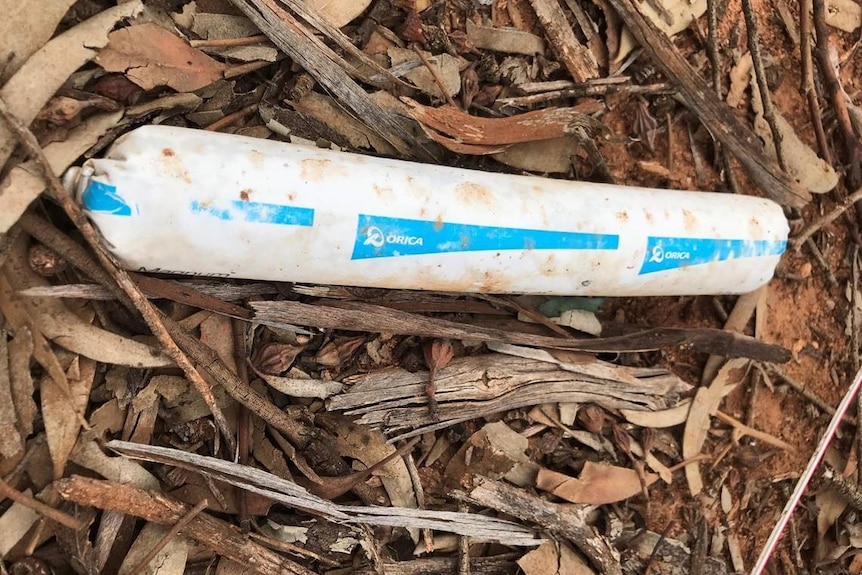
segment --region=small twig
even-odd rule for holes
[[[234,66],[233,66],[225,70],[223,77],[227,80],[247,74],[266,67],[274,63],[266,60],[258,60]]]
[[[768,364],[764,364],[765,369],[782,380],[797,392],[824,412],[830,415],[834,415],[835,409],[811,391],[803,384],[784,372],[779,368]]]
[[[237,421],[237,446],[236,461],[243,465],[248,465],[250,458],[252,428],[251,413],[245,405],[239,403]],[[246,341],[246,323],[239,320],[231,320],[234,343],[234,359],[237,369],[237,375],[244,385],[249,385],[248,365],[247,360],[249,356]],[[240,526],[244,533],[249,533],[251,524],[248,503],[248,493],[244,490],[238,490],[238,518]]]
[[[27,126],[9,112],[5,102],[0,98],[0,113],[22,145],[33,157],[42,172],[49,190],[92,248],[100,262],[124,293],[127,298],[140,313],[150,329],[159,341],[166,355],[181,369],[205,401],[226,441],[231,445],[231,451],[235,450],[235,442],[226,419],[217,404],[209,386],[168,333],[159,318],[156,310],[131,279],[104,247],[96,230],[86,217],[81,209],[51,169],[48,161],[36,138]]]
[[[407,468],[410,479],[415,493],[417,504],[417,508],[422,509],[426,508],[424,489],[414,460],[412,454],[406,452],[402,458]],[[434,543],[432,530],[428,528],[423,528],[422,533],[425,546],[426,552],[430,553],[434,551]]]
[[[745,18],[748,44],[752,59],[755,76],[761,99],[763,111],[763,116],[770,128],[773,140],[777,161],[782,170],[787,171],[787,166],[782,147],[782,137],[777,124],[769,90],[759,44],[759,38],[752,0],[742,0],[743,13]]]
[[[718,0],[707,0],[707,27],[708,31],[707,48],[707,53],[712,65],[712,85],[719,98],[722,98],[720,56],[719,58],[717,32],[718,27],[717,8],[717,4]]]
[[[561,99],[622,94],[643,95],[668,95],[676,92],[672,85],[665,83],[647,85],[625,84],[584,84],[573,87],[523,96],[496,99],[496,103],[502,106],[520,107],[533,105]]]
[[[457,109],[459,108],[447,89],[443,80],[437,67],[433,66],[429,60],[416,45],[413,45],[413,51],[414,51],[431,74],[434,81],[447,101],[449,105]]]
[[[750,575],[761,575],[765,568],[783,532],[791,518],[813,476],[844,416],[862,386],[862,370],[858,370],[850,387],[837,408],[828,426],[810,459],[802,475],[797,482],[793,492],[784,508],[778,521],[771,533]]]
[[[854,207],[855,203],[862,200],[862,186],[840,204],[813,222],[812,222],[795,237],[790,242],[794,249],[798,251],[816,232],[835,221],[848,210]]]
[[[812,38],[812,22],[811,18],[812,0],[800,0],[799,5],[800,35],[802,89],[805,93],[808,105],[809,114],[815,133],[819,154],[827,164],[832,165],[831,155],[823,127],[819,99],[814,80],[811,42]]]
[[[470,575],[471,571],[470,566],[469,541],[469,536],[463,535],[459,535],[458,539],[459,545],[458,560],[458,575]],[[464,502],[459,502],[459,511],[466,514],[469,510],[469,506]]]
[[[205,498],[186,513],[171,527],[162,536],[147,553],[126,575],[138,575],[144,571],[149,565],[149,564],[186,525],[207,507],[208,501]]]
[[[793,446],[769,434],[750,427],[737,420],[731,416],[720,411],[715,411],[715,417],[723,422],[728,424],[738,430],[743,434],[766,443],[785,450],[791,450]]]
[[[312,551],[272,537],[259,533],[252,532],[248,534],[251,539],[259,542],[268,547],[289,553],[294,553],[312,558],[331,567],[337,567],[342,564]]]
[[[7,498],[11,500],[35,511],[44,517],[71,529],[76,531],[86,527],[82,522],[67,514],[17,490],[0,478],[0,500]]]
[[[269,41],[265,35],[261,34],[247,37],[237,38],[210,39],[204,40],[190,40],[190,46],[197,48],[213,48],[230,47],[254,45]]]
[[[211,131],[217,131],[231,125],[238,120],[243,118],[254,112],[258,109],[259,104],[256,103],[245,107],[233,113],[229,114],[205,127],[204,130]]]
[[[826,275],[827,280],[832,287],[837,287],[838,283],[828,263],[825,259],[821,251],[810,236],[805,242],[812,254],[815,260],[821,267]]]

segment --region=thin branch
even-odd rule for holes
[[[812,53],[812,23],[811,14],[812,8],[812,0],[799,0],[801,67],[802,89],[806,96],[810,117],[815,133],[819,154],[827,164],[832,165],[831,155],[823,127],[819,99],[814,80]]]
[[[800,250],[803,244],[819,230],[824,227],[832,223],[848,210],[854,206],[856,202],[862,200],[862,186],[840,204],[810,224],[795,237],[791,240],[791,244],[796,251]]]
[[[417,55],[421,61],[428,70],[437,86],[447,101],[449,105],[457,109],[458,107],[456,103],[448,91],[438,68],[432,65],[429,60],[415,44],[412,49]]]
[[[777,161],[782,170],[787,171],[787,166],[782,147],[782,137],[775,119],[775,114],[766,78],[765,70],[760,50],[759,36],[753,7],[752,0],[742,0],[742,6],[746,24],[748,45],[752,58],[755,77],[760,94],[763,110],[763,116],[769,127],[772,135]]]

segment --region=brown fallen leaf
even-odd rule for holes
[[[749,364],[748,360],[736,358],[728,361],[720,370],[708,387],[701,387],[695,396],[690,407],[683,438],[683,457],[687,460],[699,454],[707,435],[710,425],[710,418],[717,410],[726,392],[726,387],[735,385],[745,373],[746,368]],[[685,467],[686,477],[691,495],[696,495],[702,491],[703,485],[698,462],[693,462]]]
[[[8,552],[24,537],[34,524],[39,520],[40,516],[37,512],[19,503],[15,502],[0,516],[0,556],[5,557]],[[23,492],[30,497],[33,494],[29,489]]]
[[[599,505],[621,501],[641,493],[641,482],[635,470],[616,466],[599,464],[587,461],[579,477],[576,478],[544,468],[539,470],[536,480],[537,488],[551,493],[569,502]],[[643,479],[647,486],[655,482],[659,476],[648,472]]]
[[[110,33],[108,45],[99,52],[97,62],[108,72],[124,72],[128,78],[146,90],[161,86],[168,86],[180,92],[190,92],[209,85],[221,78],[226,66],[194,48],[169,31],[155,24],[149,23],[127,27]]]
[[[19,425],[14,405],[11,384],[10,370],[8,369],[9,357],[7,334],[6,330],[0,329],[0,458],[5,459],[12,458],[23,449],[23,440],[19,432]]]
[[[484,154],[500,152],[508,145],[557,138],[568,135],[576,135],[578,129],[585,129],[587,133],[599,131],[601,123],[587,115],[602,110],[603,105],[596,101],[590,101],[570,108],[552,108],[534,111],[506,118],[484,118],[470,115],[451,106],[433,107],[424,106],[408,98],[401,98],[409,107],[410,114],[421,126],[427,135],[442,145],[457,153]]]
[[[61,388],[49,377],[44,378],[40,386],[42,414],[55,478],[62,477],[68,459],[77,442],[81,424],[79,415],[86,408],[96,371],[96,361],[75,355],[69,362],[67,369],[67,376],[73,400],[72,404]]]
[[[54,38],[30,57],[15,75],[0,88],[0,96],[8,106],[9,112],[27,124],[31,123],[38,112],[76,70],[96,55],[95,48],[107,44],[107,34],[119,20],[137,15],[144,9],[140,0],[133,0],[103,11]],[[3,121],[0,125],[0,165],[4,165],[19,141]],[[0,214],[6,214],[0,208]]]
[[[182,535],[174,535],[162,549],[147,563],[145,569],[141,572],[162,575],[180,575],[184,573],[191,541]],[[131,573],[133,568],[140,563],[165,534],[171,531],[171,527],[158,525],[153,523],[147,523],[138,535],[125,557],[118,573],[124,575]]]
[[[566,543],[547,539],[542,545],[526,554],[515,562],[526,575],[594,575],[595,571],[586,564]]]
[[[371,0],[306,0],[309,9],[313,10],[323,17],[328,23],[337,28],[341,28],[355,19],[363,13],[371,3]]]
[[[543,53],[545,48],[544,40],[539,36],[513,28],[499,28],[475,24],[468,18],[466,22],[466,34],[474,44],[476,48],[493,50],[499,52],[521,54],[530,56]]]
[[[9,343],[9,369],[12,400],[21,430],[25,437],[33,433],[37,407],[33,399],[34,386],[30,368],[30,364],[34,349],[33,335],[25,325],[17,330],[15,336]]]
[[[327,413],[317,415],[318,422],[336,436],[335,442],[339,453],[359,460],[368,468],[396,451],[396,447],[387,442],[386,436],[380,431],[355,424],[348,418],[339,414]],[[396,458],[372,475],[379,476],[394,507],[417,508],[417,503],[407,467],[402,458]]]
[[[0,25],[0,36],[4,39],[0,49],[0,62],[4,63],[0,72],[0,85],[10,78],[24,63],[27,59],[50,39],[61,20],[75,0],[43,0],[39,2],[20,2],[16,0],[1,0],[0,11],[3,15]]]

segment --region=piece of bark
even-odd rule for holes
[[[562,9],[557,0],[529,0],[549,39],[549,43],[559,59],[563,64],[576,82],[583,82],[598,77],[598,66],[594,56],[589,48],[580,43],[574,34]]]
[[[435,421],[427,411],[424,389],[427,378],[426,372],[411,373],[401,368],[389,368],[353,377],[345,382],[354,384],[350,391],[330,398],[330,410],[345,410],[347,415],[361,415],[359,423],[384,427],[388,431],[414,430],[408,436],[448,426],[453,423],[525,406],[560,401],[599,404],[607,408],[649,410],[663,409],[686,385],[671,374],[645,370],[643,381],[631,376],[639,374],[627,368],[620,368],[620,377],[614,380],[611,375],[599,376],[588,373],[592,364],[586,364],[582,373],[574,373],[547,362],[497,354],[486,354],[455,359],[436,376],[439,421]]]
[[[341,66],[342,59],[290,14],[270,0],[231,0],[273,43],[308,72],[343,104],[355,113],[357,117],[404,155],[416,155],[430,159],[429,155],[413,136],[398,117],[382,109],[351,77]]]
[[[470,154],[470,147],[475,146],[478,153],[488,153],[488,150],[499,151],[501,147],[512,144],[558,138],[567,135],[577,135],[580,128],[590,133],[597,132],[602,125],[589,115],[604,108],[602,104],[591,100],[573,107],[543,109],[504,118],[484,118],[470,115],[452,106],[432,107],[422,105],[404,96],[401,100],[409,106],[411,115],[420,125],[429,137],[448,148]]]
[[[456,499],[487,507],[538,525],[547,530],[567,538],[605,575],[622,575],[618,552],[585,520],[592,506],[582,505],[562,505],[553,503],[531,494],[525,490],[511,486],[503,482],[476,475],[472,479],[472,487],[464,491],[456,490],[450,493]]]
[[[670,39],[642,14],[633,0],[607,0],[656,66],[676,85],[684,102],[718,141],[737,158],[749,177],[760,189],[764,195],[783,205],[800,208],[806,206],[812,195],[791,177],[782,171],[766,154],[763,146],[751,128],[739,120],[728,106],[720,100],[715,93],[676,49]]]
[[[189,507],[156,492],[139,489],[120,483],[90,479],[79,476],[73,476],[55,482],[56,491],[65,499],[79,504],[133,515],[161,525],[174,525],[188,512]],[[235,526],[202,512],[189,522],[181,531],[185,535],[194,539],[212,549],[218,554],[243,564],[251,566],[260,573],[269,574],[315,575],[312,571],[252,541]]]
[[[647,351],[675,345],[687,344],[695,350],[731,357],[746,357],[757,360],[784,363],[790,359],[790,351],[780,346],[761,342],[747,336],[706,328],[655,328],[614,337],[585,339],[575,338],[567,339],[472,326],[467,324],[423,316],[358,302],[330,302],[326,305],[314,305],[288,301],[251,302],[255,312],[255,322],[273,326],[298,324],[327,329],[341,329],[353,331],[381,332],[428,337],[492,341],[557,349],[567,349],[595,352]]]
[[[469,513],[390,507],[339,505],[314,495],[292,481],[288,481],[256,468],[169,448],[113,440],[107,443],[107,447],[128,456],[159,462],[206,475],[226,482],[246,490],[269,498],[291,507],[310,511],[334,521],[407,528],[429,528],[513,546],[533,546],[543,542],[527,528],[505,520]]]

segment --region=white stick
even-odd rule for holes
[[[792,494],[784,508],[778,522],[772,531],[755,565],[751,571],[751,575],[761,575],[765,568],[783,532],[790,520],[803,495],[827,449],[827,448],[850,405],[862,386],[862,368],[856,374],[852,384],[843,398],[831,420],[815,451],[811,457],[804,472],[798,481]]]

